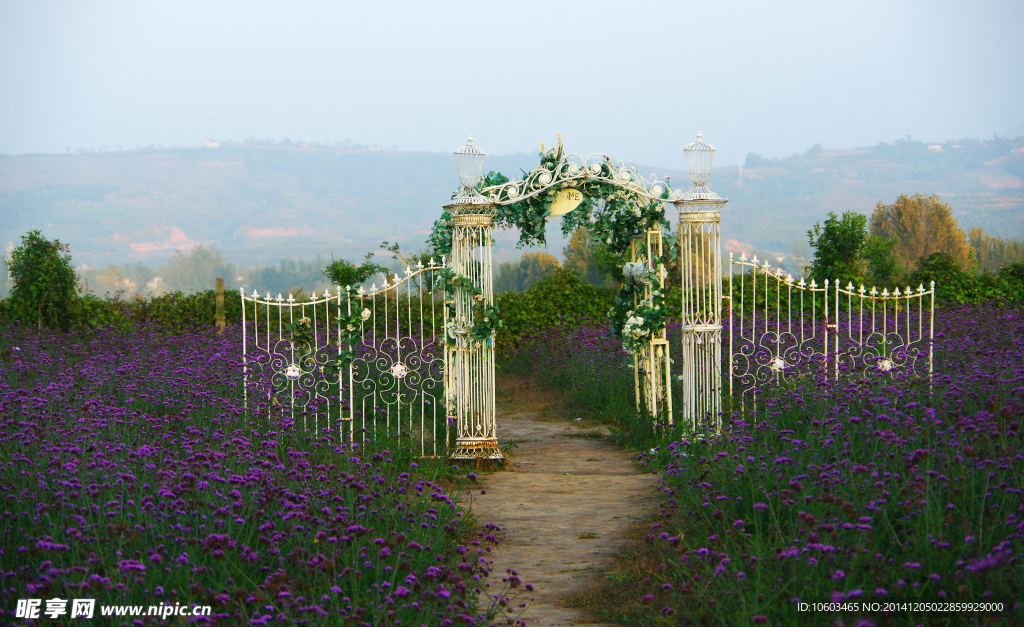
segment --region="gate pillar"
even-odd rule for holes
[[[462,190],[445,208],[452,217],[452,233],[451,268],[456,274],[467,277],[480,293],[457,286],[454,292],[454,315],[449,332],[454,335],[454,344],[447,345],[446,393],[449,419],[455,422],[457,438],[451,459],[503,459],[496,435],[495,392],[495,339],[493,333],[485,339],[473,338],[471,331],[476,323],[474,310],[479,313],[478,300],[482,299],[485,306],[493,304],[493,290],[491,234],[496,206],[476,190],[483,164],[484,152],[473,144],[470,136],[469,143],[455,152]]]
[[[666,328],[663,324],[659,329],[653,331],[646,346],[642,352],[634,355],[634,381],[637,412],[646,411],[658,420],[664,419],[667,425],[674,425],[669,344],[667,337]],[[632,262],[642,262],[645,267],[652,268],[653,260],[661,258],[664,254],[663,236],[660,224],[642,234],[634,237],[631,242],[630,257]],[[655,269],[657,282],[647,286],[641,295],[634,296],[634,308],[644,304],[649,306],[653,304],[652,290],[658,289],[664,293],[667,274],[663,263],[659,263]]]
[[[702,135],[698,132],[697,141],[688,145],[684,150],[694,186],[674,203],[679,213],[679,232],[681,264],[682,382],[683,422],[693,431],[702,426],[721,430],[722,391],[721,333],[722,329],[722,264],[720,250],[720,212],[727,201],[706,187],[716,148],[702,141]]]

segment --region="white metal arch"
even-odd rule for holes
[[[508,205],[534,197],[553,189],[573,188],[587,182],[610,184],[636,196],[658,202],[672,202],[683,199],[683,190],[673,190],[666,199],[662,197],[669,185],[653,174],[645,177],[635,167],[625,165],[620,161],[614,164],[609,157],[597,152],[586,157],[567,153],[556,163],[538,167],[521,179],[516,177],[506,183],[481,189],[481,194],[495,205]]]

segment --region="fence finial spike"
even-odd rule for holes
[[[751,262],[756,265],[758,262],[759,261],[756,255],[756,254],[752,257]]]
[[[851,291],[855,288],[851,280],[850,282],[849,280],[848,285],[846,288],[848,291]]]
[[[817,287],[816,281],[813,277],[812,280],[810,284],[811,289],[816,289]]]
[[[731,263],[733,261],[733,257],[734,255],[733,251],[730,251],[729,253],[729,257]]]
[[[405,270],[405,273],[408,275],[412,273],[412,271],[409,265],[407,263],[407,266]]]
[[[805,280],[802,276],[798,284],[800,287],[804,287],[806,284]]]
[[[418,269],[422,269],[424,267],[422,261],[422,259],[419,259],[417,263],[417,267]]]
[[[430,266],[432,267],[436,265],[436,263],[434,257],[431,257],[429,263]]]
[[[935,281],[933,279],[930,283],[931,289],[934,289],[935,285]]]
[[[862,297],[866,290],[863,283],[861,283],[859,288],[858,291],[861,295]]]
[[[253,298],[259,298],[259,296],[258,291],[254,289],[253,296],[252,294]]]
[[[377,288],[375,283],[374,282],[371,286],[371,291],[377,291]]]
[[[899,297],[901,294],[900,290],[897,286],[894,293],[894,296]]]
[[[925,290],[923,286],[923,282],[922,284],[919,284],[919,287],[917,291],[922,294]]]
[[[748,257],[747,259],[746,253],[741,251],[740,261],[743,262],[747,261]]]
[[[283,301],[283,297],[282,297],[281,293],[279,293],[276,300],[279,302]]]
[[[825,279],[824,283],[824,287],[827,289],[829,285],[829,279]]]
[[[289,292],[289,294],[286,300],[288,301],[286,302],[292,303],[294,302],[294,298],[292,293]]]
[[[360,285],[358,290],[358,294],[363,295],[365,291],[364,286]]]

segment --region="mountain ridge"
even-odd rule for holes
[[[229,260],[253,264],[272,264],[283,258],[311,258],[317,255],[353,258],[375,248],[381,240],[400,241],[404,249],[422,249],[431,225],[458,181],[453,157],[447,153],[357,150],[289,143],[284,145],[253,142],[206,148],[181,148],[56,155],[0,156],[0,235],[14,241],[32,227],[70,244],[76,262],[97,266],[141,261],[152,266],[196,244],[218,245]],[[772,160],[749,154],[744,165],[715,168],[710,186],[730,200],[722,215],[722,233],[728,249],[785,251],[829,211],[870,213],[877,202],[891,203],[900,193],[940,194],[952,207],[963,228],[979,225],[994,235],[1020,239],[1024,233],[1024,138],[930,143],[905,140],[865,148],[826,150],[817,145],[803,154]],[[510,176],[536,166],[535,154],[488,155],[484,167]],[[496,255],[499,260],[515,256],[516,233],[496,232]],[[689,179],[686,171],[637,165],[642,173],[654,172],[678,186]],[[553,220],[549,248],[559,251],[564,243]]]

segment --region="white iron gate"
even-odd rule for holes
[[[883,376],[899,379],[923,378],[930,382],[933,369],[934,287],[888,291],[849,284],[844,288],[837,284],[818,286],[815,282],[795,281],[791,275],[742,255],[737,261],[729,254],[729,396],[742,407],[749,397],[755,402],[766,386],[802,379],[821,380],[853,376],[868,378]]]
[[[247,408],[260,415],[287,414],[293,425],[323,437],[353,440],[387,434],[400,440],[412,439],[423,457],[446,455],[451,434],[446,414],[445,387],[446,355],[443,336],[446,312],[443,289],[435,289],[435,272],[445,265],[431,265],[406,270],[404,279],[396,274],[379,288],[374,284],[369,291],[337,288],[305,299],[261,297],[255,292],[249,297],[242,292],[243,358]]]

